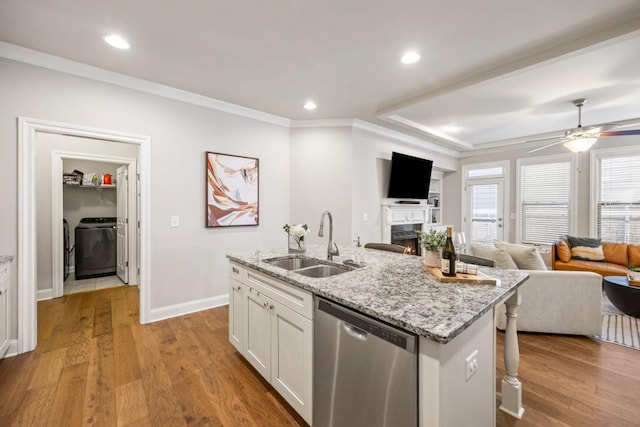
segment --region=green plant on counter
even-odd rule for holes
[[[444,231],[440,231],[432,229],[428,232],[418,231],[419,238],[421,247],[427,251],[441,252],[444,247],[446,240],[446,234]]]
[[[633,265],[635,264],[630,264],[629,266],[629,270],[632,271],[636,272],[640,272],[640,267]]]

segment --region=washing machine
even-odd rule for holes
[[[116,263],[117,258],[116,249],[117,225],[115,217],[98,217],[96,218],[83,218],[75,228],[75,275],[76,279],[82,279],[114,275],[116,274]]]

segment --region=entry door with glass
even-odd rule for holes
[[[504,214],[503,210],[504,186],[502,178],[484,179],[468,180],[465,186],[466,210],[463,220],[463,227],[469,242],[493,243],[493,240],[504,240]]]

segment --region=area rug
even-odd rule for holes
[[[626,315],[619,310],[609,301],[607,297],[603,293],[602,320],[602,333],[600,337],[594,337],[604,341],[640,350],[640,319]]]

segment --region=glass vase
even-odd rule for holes
[[[294,254],[302,254],[306,252],[306,248],[304,239],[302,237],[298,238],[294,236],[288,235],[288,252]]]

